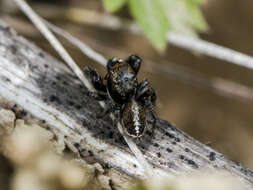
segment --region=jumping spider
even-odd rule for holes
[[[111,59],[107,62],[107,73],[103,79],[106,80],[105,85],[102,78],[97,71],[87,67],[86,72],[91,78],[92,83],[97,92],[90,92],[89,95],[100,101],[105,100],[106,104],[105,110],[98,116],[101,117],[110,112],[114,112],[116,119],[115,124],[120,120],[124,130],[124,132],[128,135],[134,138],[138,138],[142,136],[146,128],[147,124],[147,111],[150,111],[154,124],[156,121],[156,114],[154,110],[154,106],[156,99],[156,95],[154,89],[149,87],[149,82],[146,80],[141,81],[143,82],[138,83],[137,76],[139,70],[142,62],[141,58],[135,55],[131,55],[124,61],[120,59],[115,58]]]

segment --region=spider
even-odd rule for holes
[[[143,82],[138,83],[137,76],[142,62],[141,58],[136,55],[130,55],[126,60],[122,60],[117,58],[110,59],[107,63],[107,72],[103,80],[102,78],[96,70],[90,68],[86,68],[85,71],[90,77],[93,85],[97,92],[89,92],[89,95],[97,100],[107,102],[104,111],[97,116],[102,117],[111,112],[114,112],[116,119],[114,122],[116,123],[120,121],[126,134],[134,138],[140,138],[144,134],[147,124],[147,116],[148,110],[153,118],[154,125],[157,117],[154,108],[155,103],[156,99],[156,94],[153,88],[149,87],[149,82],[146,80],[141,81]]]

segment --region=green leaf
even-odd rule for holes
[[[167,43],[166,38],[166,33],[168,32],[169,26],[169,25],[166,13],[165,13],[161,3],[159,0],[128,0],[128,4],[132,15],[143,31],[152,43],[157,49],[161,50],[165,49]]]
[[[206,22],[203,16],[202,15],[201,10],[199,8],[199,4],[200,4],[202,0],[188,0],[187,4],[187,8],[189,12],[191,20],[190,21],[191,26],[195,29],[199,31],[205,31],[208,27]]]
[[[126,2],[126,0],[103,0],[103,4],[105,9],[110,12],[114,12],[120,9]]]
[[[203,0],[157,0],[159,1],[163,4],[163,8],[166,13],[168,18],[171,25],[171,30],[176,32],[181,33],[192,36],[197,36],[197,31],[203,31],[207,29],[207,25],[204,18],[203,17],[201,11],[199,7]]]
[[[197,37],[197,32],[206,30],[208,26],[202,14],[200,8],[200,4],[205,0],[103,0],[104,6],[108,11],[112,12],[116,11],[122,7],[127,2],[132,15],[144,33],[155,47],[160,50],[165,49],[167,42],[166,38],[166,34],[169,30],[175,32],[192,36]]]

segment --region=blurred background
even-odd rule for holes
[[[175,124],[181,129],[203,143],[209,144],[228,158],[240,162],[253,170],[253,152],[251,148],[253,144],[253,76],[253,71],[239,66],[182,49],[169,44],[164,52],[157,51],[144,35],[132,33],[124,29],[115,30],[101,26],[97,24],[104,17],[99,17],[100,14],[105,15],[110,13],[105,11],[100,0],[29,0],[30,4],[38,14],[82,40],[107,58],[116,57],[125,58],[131,54],[137,54],[143,58],[143,63],[139,76],[139,80],[147,78],[157,93],[158,98],[157,109],[159,116]],[[199,34],[200,38],[232,49],[253,56],[253,27],[252,23],[253,15],[253,1],[247,0],[206,0],[200,7],[208,25],[208,30]],[[51,54],[58,57],[57,53],[53,49],[22,13],[18,10],[12,1],[6,0],[0,0],[0,16],[21,34]],[[101,73],[105,73],[105,69],[85,56],[76,48],[62,39],[64,45],[81,67],[88,65],[94,67]],[[131,19],[127,7],[123,7],[115,14],[122,18]]]

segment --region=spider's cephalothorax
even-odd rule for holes
[[[130,56],[128,59],[124,60],[124,61],[120,59],[114,58],[108,61],[107,66],[107,73],[105,78],[106,80],[106,87],[108,94],[112,100],[119,104],[121,104],[127,101],[134,94],[134,90],[135,90],[138,84],[137,79],[137,75],[141,63],[141,59],[139,57],[135,56]]]
[[[156,98],[155,91],[149,87],[149,84],[147,80],[145,80],[138,84],[137,75],[140,68],[141,63],[141,59],[135,55],[131,55],[124,61],[120,59],[114,58],[109,60],[107,64],[107,75],[103,78],[107,81],[104,84],[102,77],[94,70],[90,68],[86,69],[86,73],[88,72],[90,76],[95,89],[99,91],[97,93],[93,92],[89,94],[98,100],[106,100],[106,108],[102,115],[114,111],[117,116],[116,120],[121,122],[124,129],[125,133],[132,137],[137,138],[142,136],[145,130],[147,123],[147,119],[146,115],[148,110],[150,111],[154,122],[156,121],[156,115],[153,106],[155,102]]]

